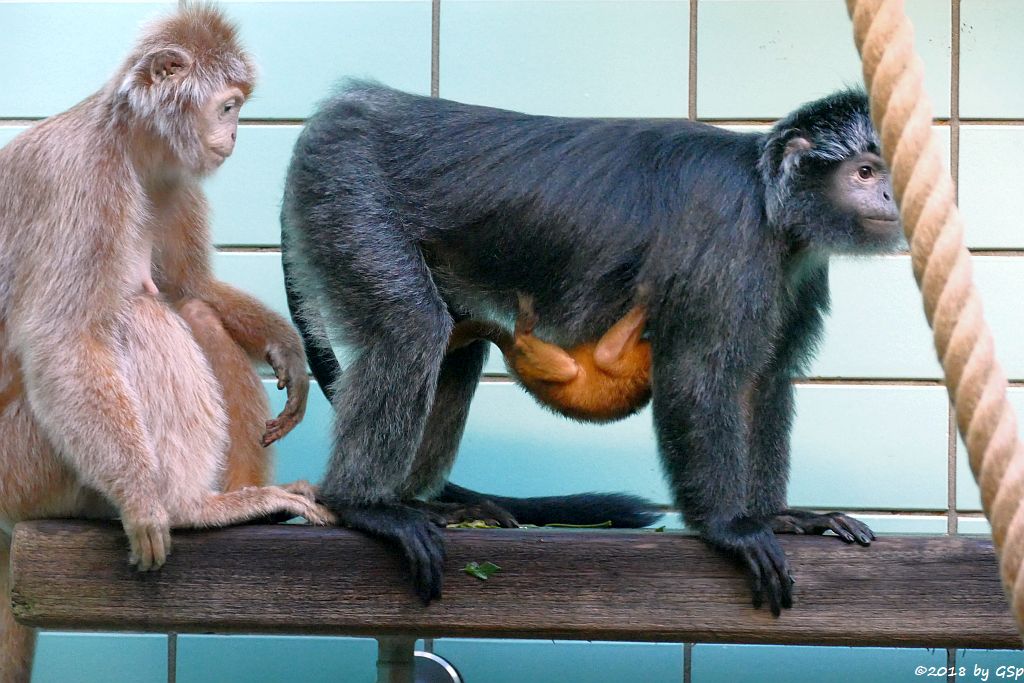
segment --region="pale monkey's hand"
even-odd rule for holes
[[[266,358],[278,380],[277,385],[278,389],[287,389],[287,401],[282,411],[277,417],[266,422],[266,431],[262,440],[262,446],[267,447],[287,434],[301,421],[305,412],[309,389],[309,379],[306,372],[305,358],[302,353],[275,343],[268,348]]]

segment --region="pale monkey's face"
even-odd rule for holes
[[[216,170],[233,151],[235,144],[240,110],[245,98],[241,90],[234,86],[229,86],[211,97],[200,111],[200,128],[202,151],[200,173],[206,175]]]

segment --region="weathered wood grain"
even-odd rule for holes
[[[118,525],[76,521],[41,521],[17,525],[13,555],[13,600],[19,620],[46,628],[196,632],[296,633],[586,639],[995,648],[1020,647],[1021,642],[1002,593],[991,541],[964,537],[882,537],[869,548],[846,545],[832,537],[782,537],[796,577],[796,606],[777,619],[750,606],[748,585],[739,571],[691,536],[677,533],[525,530],[450,530],[444,599],[425,607],[412,595],[403,561],[384,543],[344,529],[322,529],[291,525],[242,527],[202,532],[174,532],[174,553],[160,573],[137,574],[127,566],[127,545]],[[502,570],[486,582],[460,571],[470,562],[494,561]]]

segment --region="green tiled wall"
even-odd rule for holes
[[[697,112],[700,117],[726,119],[779,118],[802,102],[822,96],[840,87],[859,84],[861,80],[861,69],[844,3],[815,0],[700,0],[699,9],[697,49]],[[916,42],[927,68],[926,86],[938,116],[948,116],[950,96],[950,3],[936,0],[908,0],[907,11],[915,25]]]
[[[432,25],[432,0],[234,1],[224,3],[260,66],[261,82],[244,111],[237,153],[209,183],[217,274],[285,312],[277,219],[286,164],[302,121],[342,77],[367,77],[420,93],[430,93],[433,78],[441,96],[538,113],[586,116],[686,117],[724,120],[745,128],[760,128],[802,102],[861,80],[842,0],[438,0],[438,25]],[[964,452],[949,445],[947,400],[906,254],[874,259],[837,258],[831,267],[832,307],[820,353],[798,387],[790,497],[794,505],[859,511],[876,530],[887,533],[944,533],[953,513],[959,533],[988,533]],[[956,176],[978,283],[1004,368],[1016,384],[1011,399],[1024,416],[1024,313],[1018,302],[1024,281],[1024,165],[1024,3],[1017,0],[907,0],[937,117],[935,128]],[[568,683],[579,681],[790,682],[935,680],[914,673],[917,666],[943,667],[947,651],[746,646],[437,640],[433,649],[454,662],[469,682]],[[670,500],[657,459],[649,412],[603,427],[572,424],[543,410],[503,376],[503,365],[495,352],[473,406],[454,477],[463,484],[498,493],[529,495],[604,489],[636,492],[667,504]],[[0,2],[0,146],[33,121],[66,108],[97,88],[117,65],[139,22],[175,5],[171,2]],[[229,681],[373,681],[374,642],[341,638],[179,636],[176,680],[197,683]],[[44,633],[33,681],[166,682],[167,639],[162,636]],[[332,412],[314,385],[306,420],[276,448],[276,479],[319,478],[327,461]],[[953,652],[971,682],[974,669],[1024,665],[1021,652]],[[960,10],[959,72],[951,74],[954,1]],[[280,410],[285,396],[266,381],[273,410]],[[949,500],[947,476],[954,457],[956,499]],[[678,528],[679,515],[669,514],[663,523]]]
[[[688,70],[687,66],[689,2],[678,0],[599,0],[593,3],[576,0],[500,0],[482,3],[478,0],[447,0],[441,11],[440,93],[442,97],[536,113],[581,116],[647,116],[662,117],[687,116]]]

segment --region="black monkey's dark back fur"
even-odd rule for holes
[[[539,321],[537,335],[567,347],[595,340],[637,303],[638,291],[649,291],[647,335],[652,345],[652,410],[659,451],[673,495],[688,524],[748,569],[757,604],[765,594],[774,613],[792,601],[788,564],[772,529],[818,532],[840,522],[786,508],[790,432],[793,415],[793,381],[815,349],[828,303],[828,260],[831,255],[890,252],[899,238],[896,209],[863,91],[844,91],[803,106],[764,134],[732,132],[688,121],[606,120],[534,116],[401,93],[376,84],[354,82],[321,106],[299,138],[289,171],[282,214],[282,240],[292,312],[303,333],[314,372],[325,389],[336,390],[335,445],[321,492],[333,509],[354,511],[352,525],[398,541],[416,569],[424,599],[438,595],[436,557],[425,519],[401,502],[438,488],[451,467],[487,349],[482,341],[446,354],[451,326],[467,317],[513,321],[519,293],[531,295]],[[356,351],[341,375],[327,340],[330,335]],[[850,521],[840,537],[869,543],[867,528]],[[450,498],[479,495],[449,486]]]

